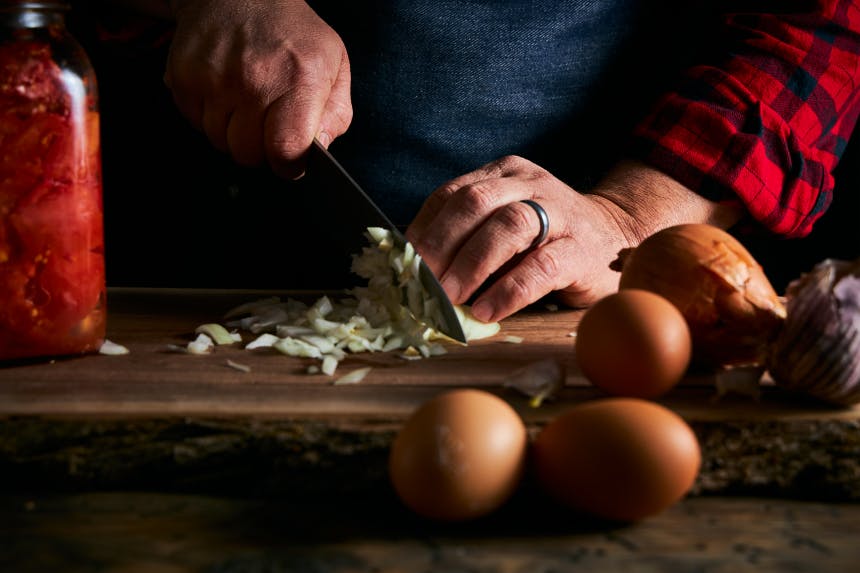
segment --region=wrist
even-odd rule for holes
[[[589,192],[593,197],[616,211],[615,218],[629,242],[637,244],[660,229],[681,223],[707,223],[726,230],[739,221],[744,211],[740,203],[717,202],[709,200],[666,174],[641,162],[629,160],[620,162]]]

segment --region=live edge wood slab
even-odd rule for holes
[[[305,373],[310,360],[292,358],[270,351],[221,346],[210,356],[194,356],[169,351],[168,345],[185,345],[199,324],[219,321],[232,306],[273,294],[250,291],[110,289],[108,339],[130,348],[127,356],[92,355],[48,361],[38,360],[0,365],[0,484],[8,491],[43,490],[74,492],[113,489],[203,493],[249,492],[297,497],[342,495],[387,496],[386,463],[389,446],[400,425],[421,402],[444,390],[456,387],[480,387],[505,397],[522,415],[532,433],[570,404],[603,396],[583,379],[576,367],[573,335],[582,312],[533,307],[503,321],[501,335],[463,347],[452,345],[446,355],[410,362],[391,354],[354,354],[340,365],[338,376],[360,366],[374,367],[360,384],[337,386],[330,377]],[[704,462],[692,494],[755,495],[821,501],[857,501],[860,497],[860,409],[834,409],[766,384],[759,398],[732,394],[717,396],[713,375],[702,373],[690,377],[659,401],[689,421],[700,439]],[[559,398],[534,409],[526,398],[502,383],[513,370],[545,358],[557,359],[566,367],[567,384]],[[315,299],[320,293],[282,293],[282,297]],[[229,367],[228,359],[249,366],[249,373]],[[505,335],[522,336],[522,344],[504,342]]]

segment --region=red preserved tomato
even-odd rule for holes
[[[106,317],[101,168],[99,140],[99,117],[95,101],[95,85],[87,62],[79,75],[54,63],[48,41],[17,41],[0,45],[0,278],[0,359],[84,353],[98,349],[104,338]]]

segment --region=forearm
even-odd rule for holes
[[[707,223],[726,229],[737,223],[744,214],[744,210],[739,201],[717,202],[708,199],[660,171],[638,161],[629,160],[618,163],[589,194],[599,198],[612,213],[629,244],[636,245],[648,236],[661,229],[673,225],[685,223]]]

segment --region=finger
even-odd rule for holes
[[[414,245],[420,241],[422,237],[426,234],[444,206],[456,192],[460,189],[460,185],[449,182],[435,190],[424,202],[413,220],[407,229],[405,234],[408,240]]]
[[[302,174],[304,170],[302,158],[318,132],[325,103],[329,95],[328,85],[323,89],[317,85],[303,84],[290,87],[283,95],[273,102],[266,110],[263,127],[264,154],[274,170],[284,177],[295,178]]]
[[[570,261],[574,259],[572,251],[573,241],[568,239],[559,239],[529,253],[520,263],[491,286],[476,300],[472,307],[473,316],[482,321],[490,322],[499,321],[550,293],[574,282],[578,271],[576,265],[571,265]]]
[[[323,109],[317,138],[326,148],[335,139],[347,131],[353,117],[353,109],[351,103],[351,78],[349,61],[345,50],[342,56],[341,65]]]
[[[516,260],[516,255],[528,249],[538,231],[535,227],[537,218],[532,208],[522,202],[513,202],[495,211],[489,218],[465,243],[457,253],[453,261],[440,279],[442,286],[455,304],[465,303],[479,288],[488,279],[495,273],[505,268],[508,263]]]
[[[530,170],[536,168],[534,164],[519,156],[509,155],[490,162],[473,171],[460,176],[450,181],[450,183],[461,187],[483,180],[489,179],[514,177],[522,175]]]
[[[227,147],[230,154],[238,164],[246,166],[260,166],[265,160],[262,125],[263,119],[263,112],[250,106],[234,110],[227,129]]]
[[[207,136],[214,147],[221,151],[228,152],[228,126],[230,122],[231,112],[228,108],[215,102],[211,102],[203,101],[202,119],[201,122],[203,131]]]
[[[497,209],[525,197],[529,190],[518,180],[514,178],[493,178],[474,182],[452,192],[432,221],[428,223],[423,234],[416,236],[414,246],[437,276],[444,274],[458,252],[472,233],[487,221]]]
[[[417,240],[426,233],[431,224],[452,196],[462,188],[484,180],[507,177],[513,177],[522,171],[525,160],[515,156],[507,156],[487,164],[473,171],[460,176],[447,182],[435,190],[426,200],[407,230],[406,236],[410,241]]]

